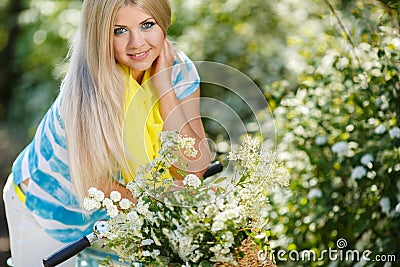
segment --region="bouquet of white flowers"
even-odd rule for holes
[[[243,241],[251,239],[258,249],[264,249],[268,242],[265,226],[268,219],[265,211],[268,204],[268,191],[279,186],[287,186],[289,182],[287,173],[277,161],[274,153],[263,150],[258,140],[249,136],[245,137],[239,149],[231,152],[228,157],[235,165],[234,172],[228,177],[221,177],[203,180],[192,174],[186,175],[183,181],[185,188],[177,191],[168,190],[174,181],[167,171],[171,166],[182,161],[181,151],[187,155],[195,155],[194,142],[193,138],[183,137],[175,132],[163,132],[161,136],[162,147],[158,158],[138,169],[135,181],[127,184],[126,188],[132,192],[135,202],[121,198],[120,192],[114,191],[107,197],[100,191],[95,188],[90,189],[84,203],[85,210],[106,209],[109,216],[105,245],[116,253],[122,262],[133,264],[139,262],[146,266],[212,266],[218,263],[228,263],[236,266],[240,259],[247,255],[239,249]]]

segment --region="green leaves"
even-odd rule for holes
[[[285,160],[286,164],[291,170],[292,185],[290,198],[282,201],[280,205],[284,206],[291,212],[282,214],[278,208],[271,213],[278,214],[284,226],[284,230],[276,235],[281,238],[292,238],[298,250],[307,249],[311,247],[326,249],[336,242],[337,238],[346,238],[349,248],[368,249],[374,252],[398,253],[400,231],[392,226],[400,223],[400,214],[395,207],[399,204],[400,183],[393,176],[400,176],[400,167],[395,171],[399,161],[400,151],[394,144],[398,138],[396,133],[399,126],[399,79],[400,67],[398,63],[400,58],[399,41],[395,28],[390,17],[385,16],[375,19],[381,11],[377,6],[365,6],[362,1],[353,1],[357,4],[349,7],[356,9],[358,16],[354,17],[342,11],[339,17],[346,24],[357,25],[356,31],[352,32],[354,48],[341,35],[341,29],[333,25],[324,25],[322,33],[330,37],[320,41],[324,43],[325,48],[302,57],[308,66],[300,73],[300,85],[297,91],[287,93],[275,113],[280,143],[277,150],[286,155]],[[302,44],[310,52],[319,43],[306,42]],[[311,267],[329,263],[327,258],[324,262],[312,262]],[[365,162],[365,155],[370,155],[374,160]],[[361,20],[367,20],[368,24],[362,24]],[[280,204],[274,203],[270,207],[276,207]]]

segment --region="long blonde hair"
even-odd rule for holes
[[[115,60],[113,48],[113,28],[118,11],[121,7],[131,4],[137,5],[148,11],[155,19],[165,35],[170,23],[171,15],[169,0],[84,0],[81,13],[81,20],[69,54],[70,59],[69,68],[61,87],[61,95],[62,99],[60,111],[64,121],[68,149],[70,173],[79,201],[87,194],[87,189],[93,186],[97,187],[108,185],[117,174],[119,170],[127,169],[123,152],[122,128],[125,99],[126,85]]]

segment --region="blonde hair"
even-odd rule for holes
[[[123,151],[122,128],[125,99],[125,83],[115,60],[113,48],[113,27],[116,19],[117,13],[120,8],[129,4],[135,4],[147,10],[155,19],[163,31],[165,36],[170,23],[171,15],[169,0],[84,0],[81,13],[81,21],[69,53],[70,60],[68,71],[61,86],[61,94],[62,100],[60,110],[64,122],[67,142],[71,178],[80,202],[87,193],[88,188],[109,185],[112,180],[117,175],[119,170],[127,170]]]

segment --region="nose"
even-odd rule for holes
[[[138,30],[134,31],[131,31],[130,39],[129,42],[129,46],[132,48],[139,48],[144,45],[145,41],[144,35],[142,31]]]

